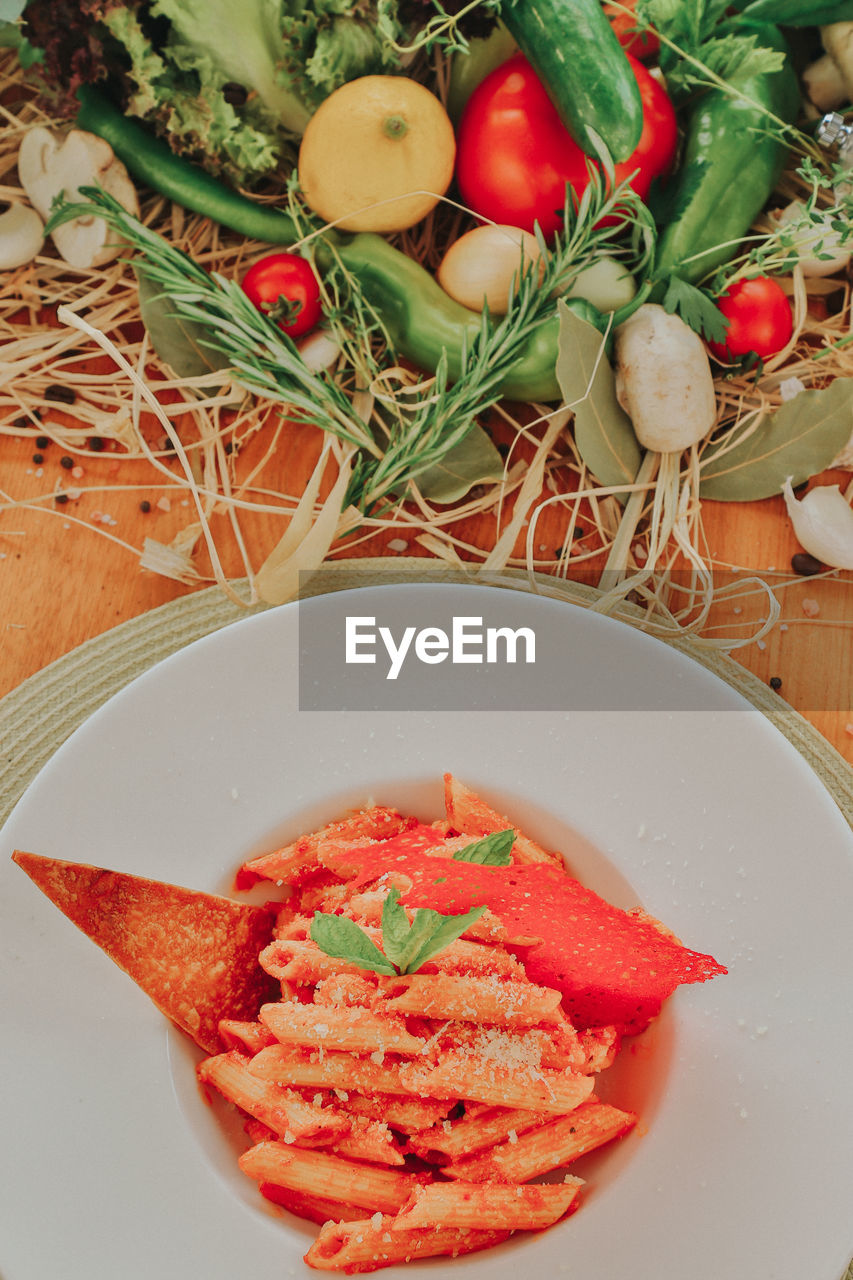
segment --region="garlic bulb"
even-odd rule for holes
[[[853,569],[853,510],[841,493],[838,486],[819,486],[809,490],[800,502],[793,493],[790,477],[783,487],[787,511],[797,538],[804,550],[828,566],[843,569]]]

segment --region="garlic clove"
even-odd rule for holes
[[[803,549],[828,566],[843,569],[853,569],[853,510],[841,493],[838,486],[818,486],[808,491],[802,500],[797,500],[794,494],[790,477],[783,487],[786,508],[796,536]]]
[[[34,208],[22,203],[14,203],[0,215],[0,270],[11,270],[31,262],[40,251],[44,243],[43,224],[41,218]]]
[[[301,356],[308,369],[313,373],[318,373],[333,367],[340,356],[342,349],[340,344],[329,329],[319,329],[301,339],[297,345]]]

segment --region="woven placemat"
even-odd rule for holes
[[[0,701],[0,750],[4,764],[0,787],[0,826],[26,788],[61,743],[96,710],[133,679],[185,645],[265,607],[244,608],[229,601],[218,588],[210,588],[169,603],[118,626],[72,651],[23,683]],[[790,708],[778,694],[727,656],[703,649],[686,636],[667,641],[735,688],[776,726],[814,770],[852,827],[853,823],[853,770],[801,715]],[[592,607],[600,596],[595,588],[538,577],[502,574],[498,581],[503,588],[536,592],[582,607]],[[434,562],[408,560],[399,573],[389,573],[386,562],[375,574],[375,583],[431,581],[491,583],[486,579],[451,570],[436,572]],[[319,570],[302,591],[302,598],[370,583],[372,562],[363,560],[353,572]],[[853,1280],[853,1261],[841,1279]],[[637,610],[635,622],[640,625],[643,615]]]
[[[73,730],[130,681],[166,657],[203,636],[265,607],[243,607],[228,600],[218,588],[210,588],[173,601],[124,623],[82,645],[33,676],[0,701],[0,751],[4,763],[0,783],[0,825],[4,822],[32,779]],[[678,636],[666,642],[695,660],[739,692],[774,724],[809,764],[853,827],[853,771],[843,757],[798,713],[773,690],[726,655],[704,649],[688,636]],[[407,559],[399,572],[389,571],[385,560],[380,571],[369,559],[348,570],[335,566],[317,571],[303,589],[302,598],[361,585],[421,581],[497,583],[504,588],[534,592],[585,608],[594,605],[600,595],[594,587],[537,576],[502,574],[495,580],[451,570],[435,570],[435,561]],[[635,619],[639,627],[644,617],[638,608]]]

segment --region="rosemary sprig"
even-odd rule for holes
[[[485,312],[477,334],[461,355],[462,374],[453,385],[448,381],[447,360],[441,360],[427,397],[410,407],[401,402],[376,410],[368,424],[355,410],[341,375],[314,374],[307,368],[293,342],[248,300],[237,282],[205,271],[192,258],[138,221],[100,188],[81,188],[87,202],[59,202],[52,214],[47,231],[75,217],[92,215],[93,206],[120,239],[139,255],[133,265],[161,290],[180,318],[202,327],[210,334],[206,345],[225,357],[235,381],[256,395],[287,407],[288,414],[336,436],[357,449],[347,501],[369,512],[392,495],[403,496],[408,485],[440,461],[469,434],[478,415],[500,400],[500,386],[527,343],[554,315],[554,294],[567,288],[580,271],[605,250],[620,252],[635,270],[642,270],[650,259],[654,238],[653,218],[625,180],[617,184],[612,164],[602,149],[601,166],[589,165],[590,180],[580,200],[568,193],[562,231],[550,247],[539,237],[545,269],[542,279],[534,268],[519,277],[507,312],[496,325]],[[357,280],[340,266],[326,277],[334,298],[338,329],[350,325],[349,359],[356,387],[380,368],[369,347],[381,320],[361,297]],[[334,241],[326,241],[334,261]],[[395,358],[389,348],[384,359]]]
[[[309,371],[293,342],[262,312],[251,303],[237,282],[206,271],[189,256],[140,222],[107,193],[96,187],[81,187],[85,202],[58,201],[52,211],[48,226],[52,229],[76,217],[91,217],[93,205],[120,239],[140,255],[133,265],[153,284],[159,287],[181,318],[205,327],[211,336],[206,345],[225,356],[236,381],[256,395],[287,406],[289,415],[316,426],[377,457],[382,454],[365,423],[353,413],[349,399],[332,379]]]

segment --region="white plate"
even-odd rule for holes
[[[3,831],[0,864],[3,1030],[0,1235],[2,1280],[112,1280],[308,1276],[301,1259],[314,1229],[266,1210],[193,1087],[194,1052],[128,980],[40,894],[8,857],[14,847],[144,874],[201,889],[224,891],[239,862],[370,797],[431,818],[441,812],[440,775],[449,769],[483,793],[546,845],[568,847],[572,869],[622,906],[639,900],[692,946],[728,964],[729,976],[679,990],[650,1034],[629,1046],[611,1097],[643,1108],[641,1129],[585,1166],[590,1193],[578,1215],[547,1233],[519,1237],[489,1254],[418,1264],[414,1271],[504,1280],[519,1273],[601,1280],[837,1280],[853,1251],[853,1094],[849,1082],[853,1050],[853,863],[850,832],[811,770],[767,722],[703,669],[652,639],[581,609],[525,597],[518,607],[530,622],[559,627],[572,671],[592,679],[618,668],[653,684],[663,670],[705,711],[357,713],[297,711],[297,607],[256,615],[191,646],[130,685],[74,734],[35,781]],[[404,606],[410,591],[471,613],[496,596],[485,588],[387,587]],[[361,592],[353,611],[370,612],[382,597]]]

